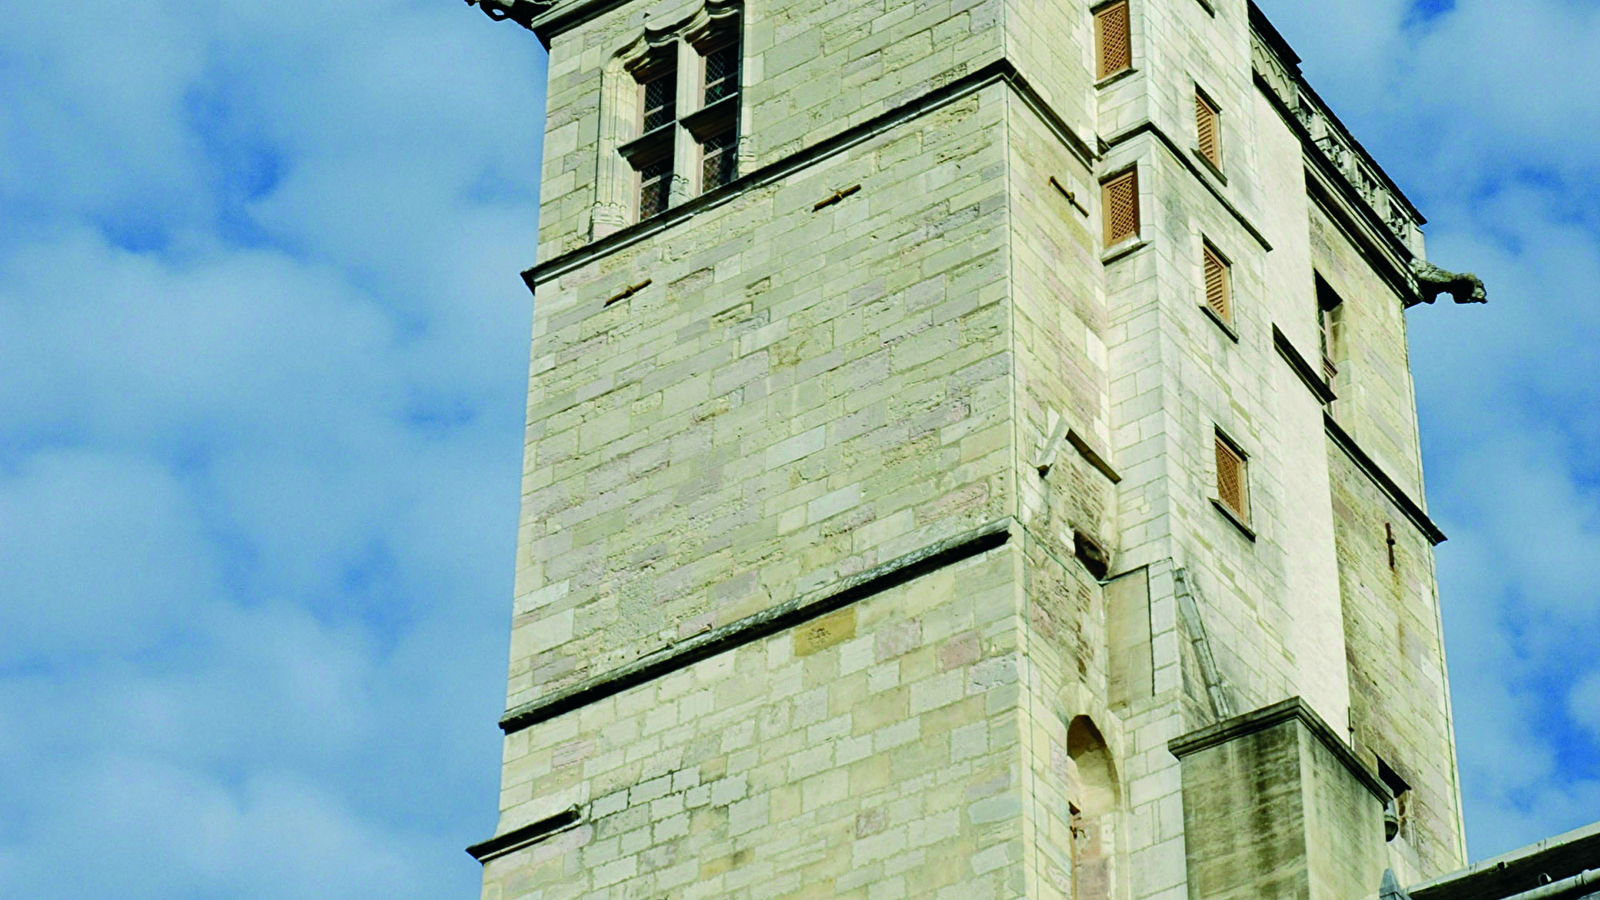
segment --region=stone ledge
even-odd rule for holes
[[[1293,698],[1241,715],[1175,738],[1168,742],[1168,750],[1178,759],[1264,731],[1293,720],[1298,720],[1372,793],[1382,802],[1386,803],[1393,798],[1387,787],[1357,758],[1355,754],[1301,697]]]
[[[1246,215],[1228,199],[1219,185],[1205,175],[1202,170],[1158,124],[1147,119],[1105,140],[1106,145],[1113,148],[1145,134],[1152,136],[1175,160],[1189,172],[1260,246],[1264,251],[1271,252],[1273,248],[1271,243]]]
[[[1389,476],[1365,452],[1331,415],[1325,412],[1324,416],[1326,432],[1372,481],[1435,546],[1446,541],[1447,537],[1431,520],[1425,511]]]
[[[706,192],[646,220],[628,226],[582,246],[561,253],[522,272],[522,277],[530,292],[537,293],[538,286],[618,250],[657,235],[678,224],[731,201],[752,190],[772,184],[862,144],[901,125],[927,115],[997,83],[1006,83],[1087,169],[1096,159],[1087,142],[1060,118],[1009,60],[1000,59],[903,104],[742,176],[723,186]]]
[[[1305,358],[1301,355],[1281,329],[1274,323],[1272,327],[1275,348],[1279,354],[1289,365],[1302,382],[1317,398],[1325,406],[1335,401],[1337,397],[1325,378],[1321,377]]]
[[[466,848],[466,852],[482,863],[539,842],[576,826],[580,819],[578,808],[572,807],[560,813],[515,829]]]
[[[509,710],[498,722],[504,733],[511,734],[646,683],[703,660],[794,627],[930,573],[1000,547],[1009,541],[1012,519],[1007,517],[963,534],[927,546],[849,578],[809,596],[795,598],[764,611],[651,653],[623,666]]]

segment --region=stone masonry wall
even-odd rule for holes
[[[1344,349],[1334,387],[1339,398],[1334,407],[1337,420],[1371,457],[1417,502],[1425,507],[1414,393],[1410,371],[1405,317],[1402,301],[1319,206],[1313,203],[1310,216],[1313,262],[1317,271],[1343,299]]]
[[[1074,555],[1074,531],[1081,530],[1112,553],[1116,551],[1115,485],[1064,440],[1055,448],[1055,463],[1044,477],[1037,470],[1057,417],[1104,457],[1111,457],[1109,389],[1110,374],[1106,338],[1109,323],[1097,250],[1099,192],[1090,171],[1069,152],[1028,105],[1013,97],[1008,110],[1011,252],[1011,301],[1016,348],[1019,507],[1021,520],[1058,558],[1069,559]],[[1061,190],[1070,191],[1090,216],[1077,209]]]
[[[1071,129],[1081,137],[1089,139],[1094,131],[1097,110],[1092,82],[1094,74],[1092,19],[1085,4],[1055,2],[1051,0],[1005,0],[1005,56],[1027,80],[1045,104]]]
[[[1304,203],[1301,146],[1251,82],[1246,5],[1232,0],[1133,2],[1134,74],[1094,87],[1089,7],[1029,0],[746,0],[741,172],[780,161],[1005,57],[1071,130],[1104,153],[1086,168],[1018,91],[996,81],[640,239],[619,234],[605,254],[539,276],[508,699],[513,708],[989,522],[1015,517],[1007,546],[507,736],[499,834],[577,806],[578,827],[486,863],[484,900],[645,897],[1188,900],[1181,768],[1166,742],[1218,717],[1195,644],[1203,632],[1235,714],[1300,694],[1341,734],[1395,766],[1416,788],[1409,829],[1392,848],[1397,868],[1426,875],[1457,864],[1463,850],[1430,546],[1324,435],[1318,403],[1275,351],[1274,324],[1315,352],[1312,265],[1345,297],[1349,360],[1341,375],[1340,422],[1419,503],[1422,486],[1401,305],[1325,212]],[[686,18],[705,0],[624,4],[556,37],[551,48],[539,257],[542,266],[587,244],[600,179],[602,72],[646,26]],[[1097,177],[1138,165],[1143,240],[1104,256]],[[1116,808],[1089,823],[1069,732],[1076,717],[1091,719],[1106,743]],[[1219,426],[1249,454],[1250,523],[1242,530],[1216,509],[1212,437]],[[1140,573],[1136,615],[1107,609],[1109,593],[1073,556],[1076,530],[1110,550],[1113,574]],[[1222,328],[1203,311],[1202,242],[1232,261],[1233,320]],[[1193,98],[1197,83],[1222,107],[1223,174],[1196,161]],[[1113,482],[1064,441],[1047,477],[1035,469],[1057,415],[1122,476]],[[1110,699],[1114,651],[1148,655],[1139,691]],[[1389,570],[1381,525],[1393,519],[1400,566]],[[819,210],[815,203],[858,184],[861,190]],[[1085,215],[1048,182],[1052,176],[1089,210]]]
[[[1001,0],[834,0],[824,3],[795,0],[751,0],[743,5],[743,113],[740,170],[747,173],[907,102],[1001,57]],[[590,210],[596,199],[596,160],[616,148],[600,146],[603,70],[618,52],[643,34],[646,11],[656,25],[684,18],[703,6],[702,0],[673,0],[658,4],[630,3],[556,37],[551,43],[538,259],[543,261],[588,243]]]
[[[1139,167],[1145,245],[1106,265],[1112,316],[1112,393],[1116,460],[1125,480],[1119,487],[1125,567],[1173,559],[1188,570],[1204,601],[1199,609],[1218,665],[1243,710],[1297,694],[1298,669],[1290,650],[1295,619],[1284,587],[1287,562],[1281,538],[1296,516],[1284,503],[1275,375],[1282,362],[1273,349],[1267,287],[1262,280],[1264,249],[1233,217],[1220,208],[1194,172],[1158,140],[1143,135],[1115,148],[1106,166],[1112,170],[1136,161]],[[1214,436],[1219,427],[1248,454],[1249,536],[1215,508],[1216,486]],[[1230,333],[1202,311],[1201,239],[1208,240],[1232,261],[1233,320]]]
[[[1249,28],[1246,4],[1235,0],[1176,0],[1165,3],[1136,3],[1144,20],[1142,35],[1150,62],[1139,83],[1143,88],[1143,114],[1139,117],[1162,129],[1195,165],[1205,168],[1198,155],[1195,98],[1197,88],[1203,91],[1217,110],[1223,177],[1210,179],[1228,201],[1259,225],[1267,198],[1262,189],[1257,151],[1257,122],[1252,114],[1256,88],[1251,77]]]
[[[1329,442],[1333,500],[1347,648],[1354,745],[1381,758],[1412,786],[1405,828],[1392,847],[1396,871],[1418,881],[1458,868],[1465,863],[1452,726],[1431,544],[1343,452]],[[1395,537],[1395,567],[1388,566],[1387,524]]]
[[[654,240],[632,245],[539,287],[509,695],[513,706],[651,651],[1006,515],[1011,510],[1010,340],[1006,307],[1003,87],[995,85],[767,188],[747,194]],[[812,206],[839,188],[860,183],[861,192],[818,212]],[[611,306],[606,299],[648,278],[652,285]]]
[[[583,898],[590,900],[712,898],[1004,900],[1023,896],[1021,839],[1022,775],[1019,752],[1017,555],[1014,543],[761,641],[738,648],[508,738],[501,831],[577,805],[580,826],[486,864],[484,900]]]

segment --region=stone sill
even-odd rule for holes
[[[1100,80],[1095,83],[1094,88],[1099,90],[1139,73],[1139,69],[1131,66],[1127,68],[1111,74]]]
[[[1212,497],[1211,504],[1252,543],[1257,542],[1257,534],[1230,509],[1218,499]]]
[[[1199,309],[1214,323],[1222,330],[1225,335],[1235,343],[1239,343],[1239,336],[1235,329],[1227,322],[1220,317],[1209,305],[1203,304],[1199,304]]]
[[[1224,186],[1228,185],[1228,179],[1225,173],[1196,147],[1191,147],[1190,152],[1201,165],[1204,170],[1208,172]]]
[[[1101,257],[1102,264],[1107,265],[1120,260],[1138,251],[1148,245],[1149,241],[1142,238],[1130,238],[1106,250]]]

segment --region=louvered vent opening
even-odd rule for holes
[[[1105,245],[1109,247],[1128,239],[1138,236],[1140,227],[1139,216],[1137,172],[1131,170],[1106,182],[1103,186],[1103,213],[1105,228]]]
[[[1231,322],[1229,271],[1228,264],[1207,244],[1203,249],[1205,289],[1205,301],[1208,308],[1220,319],[1225,322]]]
[[[1218,500],[1242,521],[1247,520],[1247,514],[1245,476],[1245,465],[1243,457],[1220,434],[1215,437]]]
[[[1198,147],[1201,155],[1217,168],[1221,170],[1221,163],[1218,122],[1218,112],[1198,91],[1195,98]]]
[[[1129,9],[1127,2],[1118,2],[1095,13],[1097,48],[1098,54],[1097,79],[1102,79],[1132,67]]]

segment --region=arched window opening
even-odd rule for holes
[[[1073,900],[1111,900],[1114,893],[1115,814],[1119,805],[1119,795],[1114,765],[1102,734],[1089,717],[1081,715],[1073,719],[1068,728],[1067,749],[1072,765],[1069,769],[1069,811],[1071,818],[1073,881]]]

